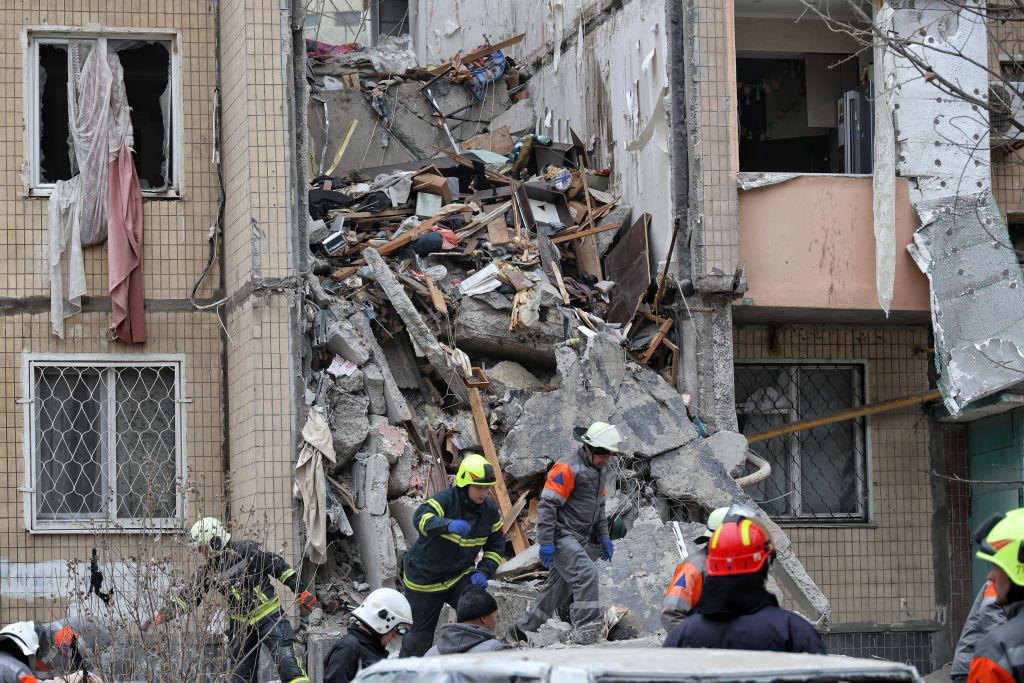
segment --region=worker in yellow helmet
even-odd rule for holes
[[[502,561],[506,544],[500,510],[488,494],[497,483],[499,474],[487,459],[472,449],[464,449],[464,456],[455,478],[455,485],[439,492],[418,507],[414,515],[414,522],[421,535],[405,555],[403,576],[406,597],[412,608],[413,624],[402,645],[401,656],[422,656],[431,646],[440,611],[445,603],[455,609],[463,592],[470,585],[486,590],[489,579]],[[483,555],[478,565],[476,559],[482,549]]]
[[[993,584],[997,604],[1002,606],[1007,621],[979,639],[976,644],[967,679],[969,683],[1024,683],[1024,508],[993,516],[978,529],[975,538],[980,547],[975,556],[991,564],[987,579]]]

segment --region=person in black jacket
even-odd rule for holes
[[[750,511],[733,508],[710,539],[706,564],[707,576],[695,614],[676,626],[665,641],[664,647],[733,649],[826,654],[824,642],[811,623],[796,613],[780,608],[776,597],[765,589],[768,571],[774,552],[770,533]]]
[[[271,579],[276,579],[294,592],[299,593],[296,571],[280,556],[268,551],[257,541],[234,541],[219,520],[207,516],[194,523],[189,535],[190,545],[207,560],[179,595],[171,597],[168,603],[153,618],[142,623],[143,631],[173,619],[201,602],[208,591],[215,590],[227,598],[230,623],[228,638],[232,666],[231,683],[256,683],[259,652],[264,645],[276,664],[283,683],[308,683],[308,678],[294,648],[294,631],[282,609],[279,597]],[[318,601],[308,590],[299,595],[299,604],[307,611],[311,611]]]
[[[470,585],[486,589],[488,580],[501,562],[505,546],[502,517],[496,503],[488,498],[489,491],[497,482],[495,468],[483,457],[475,452],[464,456],[455,479],[455,485],[440,492],[420,505],[414,513],[414,522],[421,535],[405,555],[403,576],[405,595],[412,607],[413,625],[402,646],[401,656],[421,656],[431,647],[436,626],[442,607],[446,603],[455,608],[462,593]],[[482,549],[482,558],[478,565],[475,560]]]
[[[381,588],[372,592],[353,613],[353,621],[346,636],[329,651],[324,661],[324,683],[348,683],[363,669],[387,657],[389,644],[404,636],[412,624],[412,610],[406,598],[393,589]]]

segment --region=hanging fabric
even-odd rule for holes
[[[49,249],[49,264],[51,283],[51,323],[54,335],[64,338],[64,320],[81,311],[81,299],[86,293],[86,286],[81,239],[80,205],[81,191],[81,176],[76,176],[68,181],[58,181],[49,200],[48,227]]]

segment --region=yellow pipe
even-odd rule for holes
[[[865,405],[824,416],[788,424],[779,428],[748,436],[748,443],[755,443],[805,430],[871,415],[887,412],[914,405],[941,400],[941,392],[937,389],[928,392],[907,397]]]

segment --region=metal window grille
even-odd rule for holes
[[[816,427],[754,443],[749,447],[771,464],[772,472],[769,478],[748,491],[771,516],[781,521],[820,522],[827,523],[868,521],[868,479],[867,419],[860,418]],[[740,431],[748,436],[864,404],[864,367],[860,364],[737,363],[735,367],[736,408]]]
[[[31,359],[27,363],[26,469],[27,476],[26,523],[31,531],[125,531],[180,527],[184,517],[183,504],[184,454],[181,361],[147,363],[127,362],[64,361]]]

